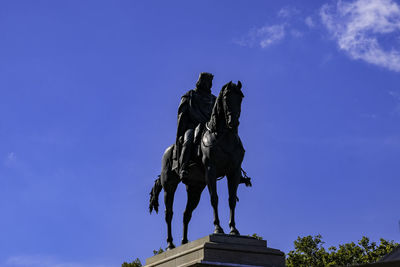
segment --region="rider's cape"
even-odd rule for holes
[[[176,140],[175,146],[174,157],[173,169],[177,169],[177,159],[179,159],[180,149],[180,141],[185,133],[189,129],[195,129],[198,124],[204,124],[210,120],[211,114],[216,100],[216,96],[212,94],[200,93],[195,90],[189,90],[186,94],[182,96],[180,104],[178,110],[178,124]]]

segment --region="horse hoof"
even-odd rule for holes
[[[182,239],[182,240],[181,244],[184,245],[182,244],[187,244],[188,243],[188,239]]]
[[[214,232],[214,234],[224,234],[224,233],[223,229],[219,226],[216,226]]]
[[[167,246],[166,250],[171,250],[175,248],[175,246],[172,242],[168,242],[168,246]]]
[[[231,228],[230,235],[240,235],[239,231],[235,228],[233,228],[232,230]]]

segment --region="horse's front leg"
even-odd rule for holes
[[[187,232],[188,234],[188,225],[192,216],[193,211],[197,206],[200,200],[201,194],[204,188],[204,184],[203,186],[188,186],[187,184],[187,203],[183,218],[183,233],[182,244],[184,244],[188,243]]]
[[[237,199],[237,189],[240,182],[241,174],[240,169],[239,169],[228,175],[227,177],[229,196],[230,217],[229,225],[230,227],[230,234],[233,235],[240,235],[239,231],[236,229],[235,220],[235,210]]]
[[[225,233],[220,225],[220,224],[218,212],[218,198],[216,184],[216,169],[215,165],[209,164],[211,165],[206,166],[206,181],[210,196],[211,204],[213,208],[214,216],[214,227],[215,225],[214,233]]]

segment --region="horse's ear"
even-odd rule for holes
[[[237,85],[237,86],[240,91],[242,87],[242,85],[240,81],[239,79]]]

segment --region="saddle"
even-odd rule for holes
[[[200,144],[203,133],[205,128],[203,124],[198,124],[194,131],[193,145],[192,150],[192,157],[189,163],[189,165],[194,163],[195,159],[201,157],[201,148]],[[179,164],[179,160],[178,156],[181,149],[181,145],[183,142],[183,137],[180,137],[179,141],[178,139],[178,144],[176,144],[174,149],[173,151],[172,164],[172,169],[175,170],[177,169]]]

